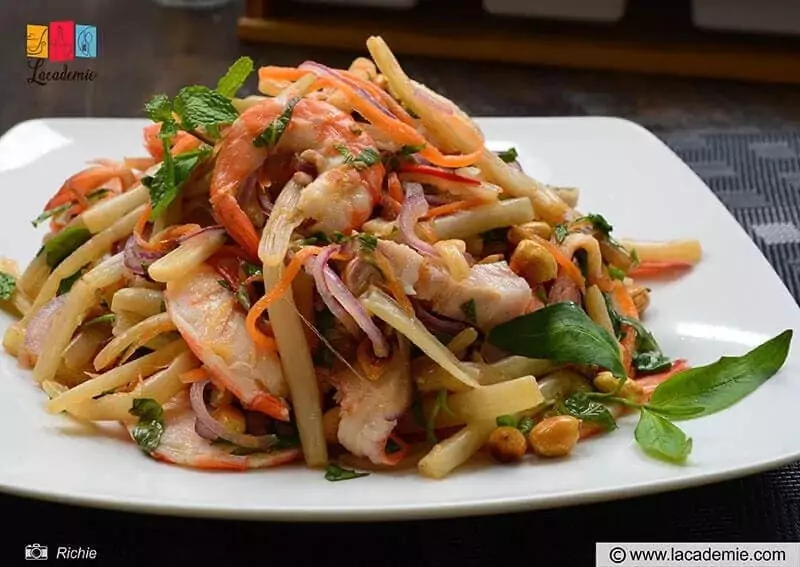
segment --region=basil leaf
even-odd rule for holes
[[[579,306],[572,302],[558,302],[533,312],[516,318],[495,327],[488,334],[488,342],[510,353],[533,358],[541,358],[570,363],[598,365],[609,370],[617,377],[624,377],[625,373],[617,341],[603,328],[594,323]]]
[[[159,403],[152,399],[148,398],[138,398],[133,401],[129,414],[139,417],[139,421],[134,428],[132,432],[132,436],[142,450],[151,453],[157,448],[164,430],[163,413],[163,409]]]
[[[497,156],[506,163],[512,163],[517,160],[518,156],[518,152],[517,152],[516,148],[512,147],[507,150],[498,152],[497,151]]]
[[[671,367],[671,359],[659,353],[653,352],[636,353],[632,358],[633,365],[635,368],[638,374],[650,374],[660,372],[666,370]]]
[[[47,255],[46,260],[49,267],[54,268],[81,246],[91,238],[91,233],[88,229],[73,226],[65,228],[44,243],[44,248]]]
[[[170,121],[172,118],[172,103],[167,95],[163,94],[157,94],[150,99],[145,105],[145,110],[148,117],[155,122],[161,122]]]
[[[569,229],[566,223],[561,223],[554,226],[553,233],[557,243],[562,243],[569,234]]]
[[[722,357],[717,361],[707,366],[692,368],[681,372],[661,384],[654,390],[647,407],[663,416],[673,419],[694,418],[708,415],[729,407],[750,394],[780,370],[786,359],[793,334],[793,330],[786,330],[740,357]]]
[[[359,473],[355,471],[343,468],[336,464],[329,464],[326,469],[325,475],[325,479],[333,482],[353,479],[367,476],[371,473]]]
[[[620,322],[633,327],[637,332],[637,351],[644,352],[650,352],[661,353],[661,350],[653,335],[638,320],[625,316],[618,316]]]
[[[512,415],[504,415],[496,417],[496,423],[498,427],[506,426],[510,427],[517,428],[517,419]]]
[[[528,417],[524,417],[518,421],[517,427],[523,434],[527,436],[533,428],[535,424],[532,418]]]
[[[0,271],[0,300],[6,301],[11,299],[16,287],[16,279],[11,275]]]
[[[471,299],[461,304],[460,309],[464,314],[468,322],[472,324],[477,324],[476,303],[474,299]]]
[[[625,279],[626,273],[622,270],[612,265],[608,265],[608,270],[609,274],[612,279],[621,281]]]
[[[182,88],[175,97],[174,104],[175,113],[179,116],[183,127],[189,130],[193,130],[199,127],[205,128],[232,123],[238,118],[238,113],[228,98],[219,93],[204,86],[195,85]]]
[[[165,159],[161,166],[154,175],[142,178],[142,182],[149,190],[152,209],[150,219],[154,220],[161,215],[177,196],[181,187],[187,180],[196,166],[210,154],[210,150],[206,146],[198,149],[179,154],[170,160]]]
[[[65,278],[60,281],[57,293],[59,296],[69,292],[77,281],[82,277],[86,270],[86,266],[78,270],[74,273],[66,278]]]
[[[621,339],[623,334],[622,331],[622,324],[621,317],[617,312],[609,293],[603,293],[606,305],[615,335],[616,339]]]
[[[615,420],[605,405],[589,398],[585,392],[576,392],[561,402],[556,405],[556,411],[562,415],[569,415],[577,418],[583,421],[598,423],[608,431],[616,429],[617,425]]]
[[[269,149],[274,148],[278,143],[285,130],[289,125],[294,108],[301,99],[300,97],[294,97],[288,101],[286,107],[279,117],[273,120],[270,124],[259,136],[254,139],[253,144],[256,147],[265,147]]]
[[[634,435],[637,442],[644,451],[655,458],[675,463],[684,463],[692,448],[692,440],[686,436],[684,432],[670,421],[646,408],[642,408],[639,421],[635,430]]]
[[[593,213],[579,218],[575,222],[588,221],[593,225],[596,230],[605,236],[608,236],[613,229],[612,225],[607,221],[603,215]]]
[[[254,70],[254,65],[253,60],[249,57],[244,56],[236,60],[229,68],[226,73],[218,82],[216,89],[218,93],[227,98],[233,98],[246,80]]]

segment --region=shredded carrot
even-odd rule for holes
[[[402,285],[397,278],[391,264],[385,256],[376,250],[373,254],[373,258],[377,266],[384,277],[388,289],[401,307],[408,314],[413,315],[414,311],[413,307]]]
[[[149,201],[145,206],[143,211],[136,224],[133,232],[136,239],[139,243],[147,243],[143,236],[143,233],[148,222],[152,209]]]
[[[645,397],[643,403],[649,401],[651,395],[658,385],[670,379],[677,374],[685,370],[689,369],[689,365],[685,359],[679,359],[674,361],[669,369],[661,373],[649,375],[638,380],[637,383],[643,387]]]
[[[625,285],[621,282],[615,280],[613,290],[613,295],[614,301],[619,312],[623,315],[632,319],[638,320],[639,314],[634,302]],[[623,358],[623,362],[628,378],[633,376],[632,358],[636,347],[636,330],[629,326],[620,342]]]
[[[686,262],[654,262],[644,262],[633,268],[626,274],[630,277],[636,277],[640,278],[664,276],[676,271],[691,268],[693,264]]]
[[[543,246],[551,253],[558,264],[564,271],[564,273],[577,284],[581,292],[585,292],[585,280],[580,270],[560,249],[555,243],[540,237],[536,235],[532,235],[534,240]]]
[[[476,207],[485,204],[485,201],[481,199],[469,199],[467,200],[462,200],[449,203],[432,208],[421,218],[425,219],[429,219]]]
[[[207,379],[209,375],[208,371],[204,367],[200,367],[181,373],[179,376],[180,381],[185,384],[188,384],[201,381]]]
[[[396,172],[392,172],[387,176],[388,186],[388,192],[391,197],[398,203],[403,203],[405,199],[405,196],[398,176]]]
[[[253,305],[247,314],[246,325],[248,332],[255,342],[265,348],[274,351],[276,347],[274,339],[262,333],[257,324],[260,317],[269,306],[284,295],[290,288],[293,281],[300,271],[305,260],[309,257],[320,253],[322,248],[315,246],[305,246],[295,255],[285,269],[280,281]]]
[[[605,274],[604,274],[594,282],[602,292],[609,292],[613,291],[613,280]]]

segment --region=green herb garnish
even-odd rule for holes
[[[142,450],[148,453],[152,453],[158,446],[162,435],[164,431],[163,409],[159,403],[152,399],[148,398],[138,398],[133,401],[132,406],[128,413],[140,418],[138,422],[132,431],[132,436]]]
[[[46,260],[49,267],[54,268],[81,246],[91,238],[91,233],[88,229],[72,226],[74,227],[67,227],[45,242],[44,249],[47,255]]]
[[[634,433],[636,441],[645,452],[654,457],[663,460],[676,463],[681,463],[685,461],[692,449],[692,440],[679,428],[667,419],[645,408],[642,407],[639,421]]]
[[[468,322],[472,324],[477,324],[477,308],[476,303],[474,299],[470,299],[462,304],[461,303],[460,309],[464,314]]]
[[[0,300],[7,301],[11,298],[16,288],[16,279],[11,275],[7,273],[0,271]]]
[[[593,213],[579,218],[575,222],[589,221],[598,232],[607,237],[613,229],[612,225],[610,225],[603,215]]]
[[[553,233],[558,244],[562,243],[566,238],[569,234],[569,229],[567,223],[560,223],[554,226]]]
[[[408,157],[424,149],[426,144],[425,143],[418,145],[403,145],[399,151],[399,155],[404,157]]]
[[[243,262],[243,270],[248,277],[258,276],[262,275],[262,266],[248,262]]]
[[[498,427],[510,427],[517,428],[517,419],[512,415],[503,415],[496,418],[496,423]]]
[[[280,139],[290,122],[294,108],[301,99],[300,97],[294,97],[288,101],[286,106],[281,115],[274,119],[266,129],[253,141],[253,145],[257,147],[265,147],[269,149],[274,148],[278,143]]]
[[[375,251],[377,247],[378,243],[378,239],[375,235],[368,233],[359,233],[356,237],[360,243],[363,249],[370,252]]]
[[[325,479],[333,482],[354,479],[369,476],[370,473],[360,473],[353,470],[346,469],[336,464],[331,463],[327,466],[325,474]]]
[[[218,82],[216,89],[218,93],[227,98],[233,98],[246,80],[254,70],[254,65],[253,60],[249,57],[244,56],[236,60],[229,68],[226,73]]]
[[[169,149],[165,147],[165,158],[160,168],[151,176],[142,177],[142,182],[149,190],[152,209],[150,220],[154,220],[162,214],[177,196],[183,184],[187,181],[195,167],[209,156],[211,152],[207,146],[168,158]]]
[[[520,419],[517,425],[518,429],[526,436],[534,428],[535,424],[532,418],[528,417],[524,417]]]
[[[362,169],[373,166],[382,160],[378,151],[372,148],[365,148],[357,156],[353,156],[352,152],[344,145],[336,145],[335,148],[345,159],[345,163],[353,166],[358,169]]]
[[[590,398],[583,392],[576,392],[561,402],[556,404],[555,408],[558,413],[562,415],[570,415],[584,421],[597,423],[605,429],[609,431],[617,428],[616,422],[606,406],[603,404]]]
[[[625,371],[621,361],[618,343],[606,330],[593,322],[579,306],[571,302],[559,302],[547,306],[534,312],[516,318],[495,327],[488,333],[488,342],[510,353],[528,357],[549,359],[561,362],[580,364],[594,364],[610,370],[617,377],[625,377]]]
[[[626,278],[626,273],[622,270],[613,265],[608,264],[607,268],[608,268],[609,275],[612,279],[622,281]]]
[[[86,271],[86,267],[81,268],[71,275],[65,278],[60,281],[57,293],[59,296],[69,292],[77,281],[81,278]]]
[[[438,391],[436,399],[430,415],[426,421],[426,428],[428,440],[432,443],[437,443],[438,440],[435,434],[435,422],[438,415],[442,411],[452,416],[453,414],[447,405],[447,391],[443,389]]]
[[[515,147],[508,148],[508,150],[497,152],[497,156],[506,163],[512,163],[518,159],[518,153]]]

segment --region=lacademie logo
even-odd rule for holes
[[[70,69],[67,62],[77,59],[93,59],[97,57],[97,27],[92,25],[77,24],[73,21],[56,21],[48,25],[26,24],[26,55],[29,59],[28,65],[32,75],[27,80],[28,84],[44,85],[53,81],[70,81],[74,82],[93,81],[97,74],[91,69]],[[62,63],[61,68],[53,71],[49,67],[49,63]]]

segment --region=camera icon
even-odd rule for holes
[[[44,545],[38,544],[30,544],[25,547],[25,560],[48,560],[48,547]]]

